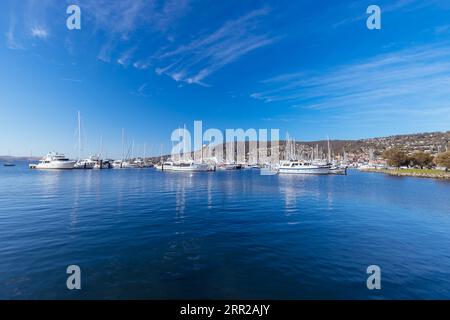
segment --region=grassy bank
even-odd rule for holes
[[[445,179],[450,180],[450,172],[440,171],[442,170],[428,169],[370,169],[364,171],[383,173],[396,176],[406,176],[426,178]]]

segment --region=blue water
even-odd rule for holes
[[[380,174],[351,171],[348,176],[260,176],[257,170],[192,174],[159,172],[151,169],[139,170],[70,171],[52,172],[28,170],[24,162],[13,168],[0,167],[0,299],[114,299],[231,298],[318,299],[450,298],[450,182],[427,179],[390,177]],[[82,290],[69,291],[66,287],[66,267],[73,264],[79,265],[82,271]],[[381,267],[381,290],[368,290],[366,286],[366,267],[374,264]]]

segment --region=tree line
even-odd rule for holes
[[[420,151],[414,153],[410,155],[399,149],[394,148],[383,151],[382,157],[387,161],[388,166],[398,167],[405,166],[411,167],[430,168],[436,166],[444,167],[446,170],[450,169],[450,151],[445,152],[434,156],[428,153]]]

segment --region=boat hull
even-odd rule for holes
[[[326,175],[330,173],[330,167],[306,167],[302,168],[294,167],[292,168],[280,168],[279,171],[280,174],[307,174],[322,175]]]
[[[330,174],[341,175],[346,175],[347,173],[347,167],[332,167],[330,170]]]
[[[91,162],[85,161],[87,162],[79,162],[75,163],[74,168],[75,169],[92,169],[94,168],[96,163],[95,162]]]
[[[59,161],[54,161],[51,163],[40,163],[38,164],[33,167],[34,169],[53,170],[65,170],[74,169],[75,163],[77,162],[73,161],[65,161],[57,162]]]
[[[213,170],[210,166],[206,165],[197,165],[182,167],[184,166],[175,166],[166,165],[162,166],[161,170],[166,171],[186,172],[202,172],[213,171]]]

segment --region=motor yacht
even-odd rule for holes
[[[156,168],[163,170],[164,171],[173,171],[194,172],[201,172],[212,171],[215,169],[208,164],[204,163],[195,163],[194,161],[190,160],[188,161],[165,161],[161,166]]]
[[[67,158],[62,154],[53,152],[48,154],[40,160],[38,164],[30,164],[29,168],[38,169],[73,169],[75,165],[76,161],[72,161]]]
[[[331,165],[325,164],[317,164],[296,160],[286,160],[280,162],[279,168],[278,170],[280,174],[329,174],[330,172]]]

